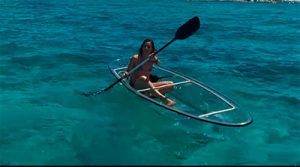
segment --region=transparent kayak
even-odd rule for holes
[[[250,113],[241,112],[237,106],[229,99],[217,91],[194,79],[183,75],[177,72],[171,71],[171,70],[158,65],[154,65],[152,69],[152,74],[160,79],[159,81],[165,81],[163,80],[173,81],[174,89],[166,94],[167,96],[177,103],[173,106],[169,106],[164,103],[158,98],[149,97],[142,93],[151,90],[149,89],[142,89],[138,90],[134,88],[129,84],[129,80],[126,78],[121,81],[122,85],[138,96],[172,112],[194,119],[211,123],[224,126],[229,126],[236,127],[245,126],[251,124],[253,121],[252,117]],[[113,75],[119,80],[125,71],[126,71],[129,60],[127,59],[117,59],[110,63],[108,66]]]

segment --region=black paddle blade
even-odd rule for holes
[[[194,17],[188,21],[179,28],[178,29],[176,32],[176,34],[175,38],[178,39],[185,39],[190,36],[200,28],[200,21],[198,17],[196,16]]]

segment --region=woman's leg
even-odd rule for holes
[[[159,92],[163,94],[164,94],[174,89],[174,86],[172,81],[164,81],[160,82],[155,82],[153,83],[154,87],[158,87],[163,86],[162,88],[158,88]]]
[[[150,93],[156,97],[160,98],[163,101],[168,105],[171,106],[175,105],[176,103],[170,99],[163,95],[164,94],[169,91],[173,89],[173,86],[167,86],[162,88],[156,89],[153,88],[159,86],[160,86],[168,84],[168,85],[174,83],[170,81],[168,81],[153,83],[145,76],[140,76],[140,77],[136,79],[134,86],[137,90],[138,89],[150,88]]]

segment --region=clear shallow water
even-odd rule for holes
[[[133,164],[226,165],[260,164],[269,165],[299,165],[300,153],[299,149],[300,133],[299,129],[300,85],[300,24],[299,3],[252,3],[230,2],[172,1],[108,1],[59,1],[43,2],[31,0],[21,1],[1,0],[0,5],[0,67],[0,161],[0,165],[49,164],[107,164],[128,165]],[[246,127],[238,128],[228,128],[190,120],[179,121],[178,119],[161,115],[161,109],[142,100],[118,85],[100,96],[89,98],[78,95],[75,90],[87,91],[100,89],[111,84],[115,79],[107,68],[107,63],[117,58],[128,57],[135,53],[144,38],[153,38],[158,49],[171,39],[179,26],[196,14],[201,20],[201,28],[194,36],[182,41],[176,41],[161,52],[160,57],[164,66],[198,79],[234,100],[243,111],[250,111],[254,119],[254,123]]]

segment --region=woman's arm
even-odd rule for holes
[[[150,61],[154,63],[155,64],[159,65],[160,63],[160,61],[156,55],[151,55]]]
[[[127,73],[131,71],[135,66],[136,62],[136,56],[135,55],[131,57],[133,58],[131,58],[126,71]]]

